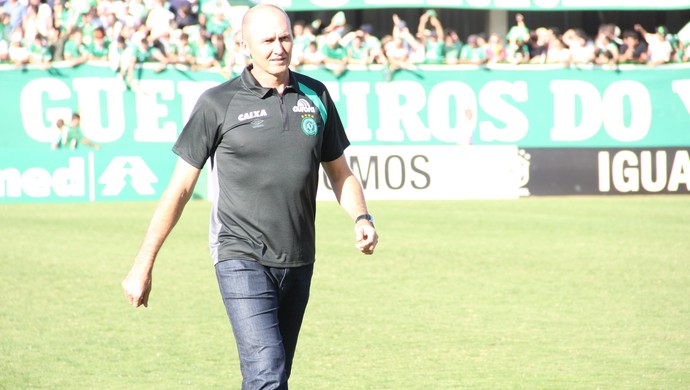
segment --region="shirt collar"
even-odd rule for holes
[[[256,79],[251,73],[251,69],[253,68],[253,64],[249,64],[243,71],[240,76],[246,89],[261,98],[265,98],[274,92],[275,88],[267,88],[260,85]],[[297,81],[296,80],[294,74],[291,70],[287,70],[289,71],[289,78],[290,80],[289,85],[286,86],[285,90],[296,90]]]

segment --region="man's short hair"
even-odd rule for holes
[[[623,39],[630,38],[634,38],[639,40],[639,35],[634,31],[631,30],[627,30],[623,32],[622,37]]]

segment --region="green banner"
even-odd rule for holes
[[[252,5],[262,3],[270,3],[278,5],[289,11],[303,11],[329,9],[334,10],[357,9],[392,8],[448,8],[471,9],[499,9],[533,11],[597,10],[655,10],[686,9],[690,8],[690,0],[659,0],[655,1],[643,0],[629,0],[625,1],[619,0],[404,0],[400,1],[380,0],[283,0],[273,1],[251,0],[244,0],[240,1],[232,1],[233,5]]]
[[[337,77],[327,68],[309,68],[301,71],[326,83],[354,146],[371,146],[395,152],[396,148],[463,145],[515,146],[522,148],[613,148],[684,147],[690,146],[690,65],[670,65],[656,68],[631,66],[614,69],[587,68],[583,69],[536,66],[497,66],[489,68],[438,65],[386,74],[382,67],[354,68]],[[157,73],[150,69],[140,69],[134,91],[127,88],[109,68],[90,65],[46,70],[0,68],[0,114],[3,119],[3,130],[0,134],[0,201],[91,201],[157,199],[167,183],[175,158],[170,149],[184,125],[199,95],[206,89],[227,80],[216,72],[195,72],[173,68]],[[81,131],[86,138],[101,146],[98,150],[83,144],[73,151],[67,148],[50,150],[56,134],[55,124],[58,119],[68,121],[73,111],[81,114]]]

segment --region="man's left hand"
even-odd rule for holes
[[[374,250],[377,245],[378,241],[378,235],[373,225],[369,222],[364,220],[358,222],[355,226],[355,232],[356,242],[355,247],[361,252],[366,255],[369,255],[373,254]]]

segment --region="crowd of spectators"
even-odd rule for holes
[[[646,64],[655,65],[678,62],[690,62],[690,50],[685,50],[690,44],[690,22],[684,29],[684,34],[672,34],[662,25],[651,31],[636,23],[631,29],[623,31],[616,24],[601,24],[595,37],[591,38],[581,29],[573,28],[562,32],[557,28],[540,27],[533,29],[527,27],[523,14],[517,14],[515,22],[504,37],[494,33],[488,35],[484,33],[470,34],[463,43],[456,31],[444,27],[434,11],[426,11],[420,18],[414,35],[404,21],[393,15],[393,31],[382,38],[380,42],[370,46],[371,62],[387,63],[394,68],[412,67],[418,64],[523,64],[545,64],[614,66],[618,64]],[[340,42],[346,47],[350,46],[351,36],[368,37],[367,31],[361,29],[344,35]]]
[[[31,63],[46,68],[58,60],[74,67],[86,62],[102,62],[109,65],[125,81],[131,84],[137,63],[153,63],[160,71],[171,65],[186,65],[192,70],[214,68],[231,76],[236,65],[245,65],[249,61],[241,49],[240,14],[227,0],[0,0],[0,63],[12,63],[19,67]],[[389,71],[413,68],[420,64],[560,64],[567,65],[592,64],[608,66],[624,63],[659,65],[667,62],[690,62],[689,42],[659,25],[650,32],[639,24],[622,31],[614,24],[602,24],[594,37],[589,37],[583,30],[575,28],[561,32],[556,28],[529,28],[523,15],[518,13],[506,36],[482,33],[471,34],[463,40],[455,30],[443,25],[435,11],[428,10],[411,26],[397,15],[392,15],[393,29],[388,35],[374,36],[372,25],[363,25],[356,28],[348,25],[343,12],[336,12],[328,23],[295,21],[293,27],[294,33],[293,66],[329,64],[328,68],[340,75],[349,65],[381,64]]]
[[[170,65],[185,65],[194,70],[212,68],[228,71],[237,63],[246,63],[247,59],[239,49],[239,23],[230,24],[236,13],[226,0],[204,0],[192,3],[187,0],[0,0],[0,63],[12,63],[19,67],[33,63],[46,68],[55,62],[62,62],[70,66],[77,66],[86,62],[99,62],[108,65],[126,81],[132,83],[136,64],[153,62],[159,71]]]

